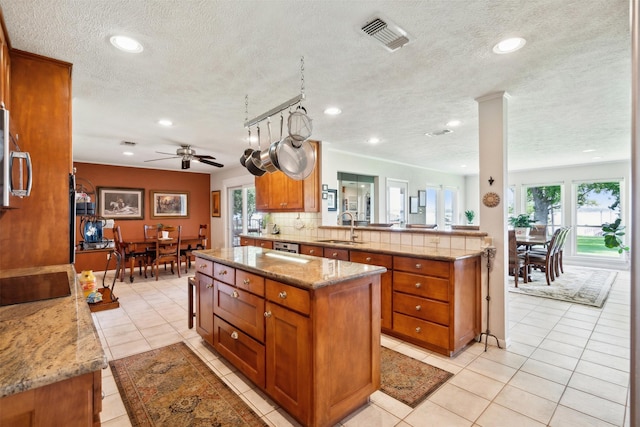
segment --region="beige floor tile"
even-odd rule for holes
[[[104,427],[131,427],[132,425],[127,415],[122,415],[122,416],[112,419],[105,421],[101,421],[101,426]]]
[[[532,335],[537,337],[541,337],[543,338],[548,335],[548,334],[552,328],[545,328],[537,326],[532,325],[528,325],[519,323],[510,331],[514,334],[519,334]]]
[[[109,347],[118,346],[127,343],[138,341],[144,338],[142,334],[140,333],[138,329],[134,329],[136,330],[116,335],[105,337]]]
[[[270,399],[259,390],[254,388],[246,391],[243,395],[251,404],[255,408],[257,413],[261,416],[266,415],[274,411],[278,408],[278,405]]]
[[[526,357],[528,357],[534,352],[537,347],[517,342],[512,341],[508,347],[507,346],[507,351]]]
[[[468,427],[472,425],[472,422],[430,401],[426,401],[420,405],[408,416],[403,420],[409,425],[415,427]]]
[[[114,360],[118,359],[135,354],[141,353],[152,349],[148,342],[144,338],[139,340],[130,342],[114,346],[110,346],[110,350]]]
[[[568,318],[562,318],[558,323],[558,325],[568,326],[574,328],[588,330],[590,331],[594,329],[595,325],[595,321],[591,322],[592,321],[576,320]]]
[[[346,427],[367,427],[371,426],[386,427],[393,427],[401,420],[379,407],[370,403],[339,422]]]
[[[490,347],[487,352],[480,354],[479,357],[488,359],[501,364],[508,366],[512,368],[518,369],[527,359],[526,357],[495,347]]]
[[[515,373],[516,369],[488,359],[479,357],[468,365],[467,369],[474,371],[488,377],[504,383],[507,383]]]
[[[563,325],[557,325],[553,329],[552,334],[558,333],[563,335],[558,335],[558,338],[554,338],[551,336],[546,337],[549,338],[555,339],[558,341],[566,341],[562,338],[565,337],[570,336],[574,337],[587,338],[587,339],[591,336],[592,332],[591,330],[580,329],[569,326]],[[584,345],[583,341],[582,344],[573,344],[576,345]]]
[[[615,425],[622,425],[624,420],[625,406],[610,401],[572,388],[567,388],[560,402],[560,404]]]
[[[140,329],[141,334],[146,338],[152,337],[165,334],[176,333],[175,329],[169,324],[165,323],[164,324],[142,329]]]
[[[174,331],[173,333],[152,336],[147,338],[146,339],[150,346],[154,349],[160,348],[168,345],[177,343],[183,341],[183,337]]]
[[[275,427],[303,427],[282,409],[279,409],[268,414],[264,417],[268,423]]]
[[[628,390],[627,386],[622,386],[600,379],[575,372],[572,377],[568,385],[569,387],[597,396],[620,404],[625,405],[627,400]]]
[[[448,383],[443,385],[440,389],[428,398],[429,401],[438,405],[470,421],[475,421],[486,408],[489,405],[490,401],[458,387]]]
[[[544,340],[545,336],[538,336],[529,334],[525,332],[516,331],[512,328],[509,335],[512,342],[520,343],[534,347],[536,347]]]
[[[570,379],[572,371],[532,359],[528,359],[523,365],[520,370],[560,384],[566,385]]]
[[[423,359],[422,361],[428,364],[439,368],[447,371],[451,373],[456,374],[461,371],[463,367],[457,364],[453,363],[439,355],[433,354]]]
[[[570,370],[574,369],[579,360],[578,358],[571,357],[567,356],[554,352],[539,348],[535,351],[534,351],[530,357],[531,359],[536,360],[543,362],[566,369]]]
[[[627,348],[610,344],[605,343],[598,341],[593,340],[589,340],[586,346],[586,349],[619,357],[627,359],[631,358],[630,357],[630,350]]]
[[[107,395],[103,400],[103,406],[102,411],[100,414],[101,421],[103,422],[123,416],[127,416],[126,410],[121,398],[122,397],[118,394]]]
[[[630,338],[630,334],[629,330],[615,328],[598,324],[595,328],[593,332],[599,333],[608,334],[615,337],[626,339]]]
[[[541,423],[546,424],[550,420],[557,405],[556,403],[515,387],[507,385],[496,397],[493,402],[533,419]]]
[[[492,400],[502,389],[506,385],[503,383],[470,370],[465,369],[449,380],[449,383],[457,386],[463,389],[473,393],[488,400]]]
[[[629,359],[595,351],[591,350],[585,350],[583,355],[581,359],[587,361],[599,364],[616,369],[626,372],[630,372],[630,363]]]
[[[378,390],[370,396],[370,401],[374,404],[385,410],[400,419],[404,419],[406,416],[412,412],[413,408],[401,402]]]
[[[613,336],[607,333],[595,332],[591,335],[590,339],[601,342],[611,344],[625,348],[630,348],[630,337],[624,337],[624,338]]]
[[[102,380],[102,390],[105,396],[108,396],[114,394],[120,394],[113,376],[104,377],[103,375]]]
[[[495,403],[491,403],[489,406],[479,418],[474,425],[485,427],[510,427],[514,426],[523,427],[543,427],[546,425],[510,409]]]
[[[576,346],[562,342],[551,339],[546,339],[540,344],[539,348],[545,350],[560,354],[574,358],[580,358],[584,350],[584,346]]]
[[[102,333],[105,338],[109,338],[124,334],[131,332],[139,330],[133,322],[129,321],[129,322],[111,326],[112,325],[103,325],[101,329]]]
[[[581,373],[586,375],[604,380],[622,386],[627,387],[629,384],[629,374],[626,372],[591,362],[587,361],[581,360],[576,367],[575,372]]]
[[[560,405],[556,410],[549,425],[551,427],[613,427],[614,425],[567,407]]]
[[[518,371],[508,384],[533,394],[554,402],[558,402],[560,399],[565,389],[565,385],[557,383],[523,371]]]

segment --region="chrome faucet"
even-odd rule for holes
[[[354,231],[355,221],[354,215],[350,212],[343,212],[340,217],[341,218],[345,215],[349,216],[351,220],[350,233],[350,241],[354,242],[357,237],[357,236]]]

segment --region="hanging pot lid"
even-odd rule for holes
[[[295,180],[302,180],[309,176],[315,167],[316,156],[313,148],[309,141],[297,142],[290,137],[286,137],[278,143],[276,151],[279,169],[289,177]],[[295,146],[299,144],[299,147]]]

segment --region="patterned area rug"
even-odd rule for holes
[[[519,279],[517,288],[515,288],[513,277],[509,276],[509,291],[512,292],[553,299],[597,307],[602,307],[608,296],[612,284],[616,278],[617,272],[607,270],[583,268],[574,266],[565,266],[565,272],[551,282],[551,286],[547,285],[544,273],[534,270],[531,275],[533,280],[525,284]]]
[[[453,374],[441,369],[417,360],[381,346],[381,391],[398,400],[414,408],[433,392],[448,380]]]
[[[133,426],[267,426],[260,418],[183,343],[178,343],[169,346],[110,362],[114,377]]]

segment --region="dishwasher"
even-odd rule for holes
[[[282,251],[292,253],[299,253],[299,245],[295,243],[292,243],[275,241],[273,244],[273,249],[278,251]]]

